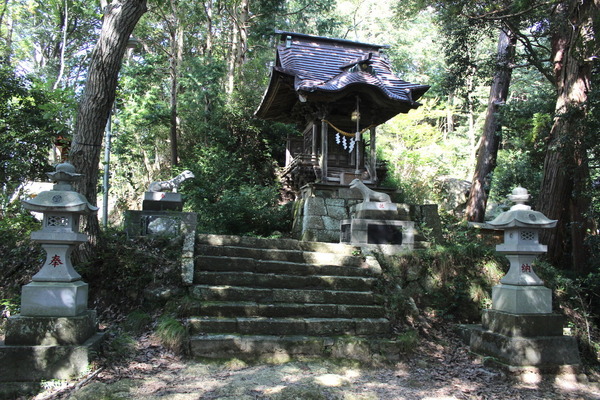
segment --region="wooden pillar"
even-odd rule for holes
[[[317,158],[317,145],[318,131],[318,127],[316,121],[312,123],[312,143],[311,154],[311,158],[313,162],[318,159]]]
[[[321,155],[320,166],[322,174],[322,182],[327,182],[328,154],[328,125],[326,121],[322,119],[321,126]]]
[[[363,163],[362,161],[363,153],[362,148],[361,150],[362,137],[361,133],[357,130],[354,140],[355,140],[356,163],[355,175],[359,175],[361,172],[361,167]]]
[[[376,184],[378,180],[376,167],[377,163],[376,140],[376,127],[374,126],[370,128],[370,166],[371,172],[373,176],[371,176],[371,180]]]

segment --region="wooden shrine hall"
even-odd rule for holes
[[[420,105],[417,101],[430,87],[409,83],[394,75],[389,60],[382,52],[390,46],[370,44],[282,31],[276,31],[280,38],[276,53],[276,60],[271,72],[270,83],[255,114],[258,118],[296,124],[303,132],[302,136],[288,138],[286,164],[283,173],[284,182],[296,192],[307,183],[318,182],[326,184],[346,185],[356,177],[368,184],[376,184],[383,179],[386,170],[377,163],[376,150],[376,127],[400,113],[406,113]]]

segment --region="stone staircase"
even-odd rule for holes
[[[192,356],[212,358],[239,358],[284,361],[296,356],[324,356],[365,359],[380,357],[395,359],[399,351],[391,337],[391,330],[380,299],[373,291],[381,267],[374,258],[357,256],[358,249],[347,245],[289,240],[274,240],[245,237],[210,235],[198,235],[196,243],[196,259],[193,284],[190,288],[190,302],[184,307],[189,329]]]

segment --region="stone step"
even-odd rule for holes
[[[406,352],[402,344],[391,339],[375,338],[361,338],[341,336],[331,337],[321,337],[296,335],[290,336],[259,335],[219,334],[196,335],[190,338],[190,349],[192,356],[216,359],[233,358],[271,362],[286,362],[294,358],[315,356],[320,357],[326,355],[332,358],[357,360],[365,362],[381,361],[396,362]]]
[[[380,269],[374,268],[370,265],[352,266],[321,265],[273,260],[266,260],[244,257],[229,257],[214,255],[202,255],[196,256],[196,272],[203,271],[241,271],[246,272],[269,273],[305,276],[310,275],[360,276],[367,277],[380,273]]]
[[[315,265],[328,265],[354,267],[368,267],[368,265],[363,257],[353,255],[295,250],[260,248],[241,247],[233,246],[217,246],[200,244],[196,246],[196,254],[211,256],[233,257],[248,258],[264,260],[280,261],[296,263],[305,263]]]
[[[190,288],[190,297],[204,301],[250,301],[264,304],[275,303],[295,303],[328,304],[367,305],[373,305],[381,303],[379,297],[371,292],[357,291],[318,290],[300,289],[264,288],[257,288],[236,286],[218,285],[195,285]]]
[[[378,305],[357,305],[335,304],[287,303],[283,303],[263,304],[255,302],[244,301],[234,302],[209,302],[198,301],[194,302],[189,302],[179,310],[179,317],[203,316],[212,317],[260,317],[273,318],[280,317],[331,318],[382,318],[386,315],[383,307]]]
[[[352,256],[359,252],[360,248],[346,244],[302,241],[291,239],[271,239],[252,237],[224,235],[206,234],[198,234],[196,238],[196,243],[202,245],[243,247],[269,249],[305,251],[313,252],[334,253],[342,255]]]
[[[304,276],[299,276],[283,274],[268,274],[249,272],[226,272],[200,271],[195,274],[195,282],[205,285],[221,285],[263,288],[310,289],[323,289],[341,291],[341,290],[358,291],[371,291],[376,282],[376,278],[360,277],[336,276],[324,276],[320,275]]]
[[[280,318],[246,317],[227,318],[211,317],[190,317],[188,321],[189,333],[193,336],[202,334],[229,333],[259,335],[283,335],[334,336],[342,335],[361,336],[390,335],[390,322],[384,318]]]

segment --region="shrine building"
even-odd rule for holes
[[[374,188],[385,178],[385,166],[378,162],[376,154],[376,128],[399,113],[406,113],[420,106],[418,101],[430,86],[413,84],[401,79],[393,73],[391,65],[383,51],[390,46],[370,44],[282,31],[275,31],[279,38],[275,62],[271,69],[270,81],[255,115],[263,119],[295,124],[303,134],[287,138],[286,159],[282,174],[283,183],[293,198],[300,200],[314,197],[337,200],[335,204],[348,210],[348,184],[356,177]],[[299,237],[308,240],[336,241],[335,234],[320,232],[321,228],[307,228],[307,218],[314,215],[300,211],[304,222],[297,221]],[[339,231],[340,210],[332,214],[326,209],[320,221],[330,226],[322,229]]]

